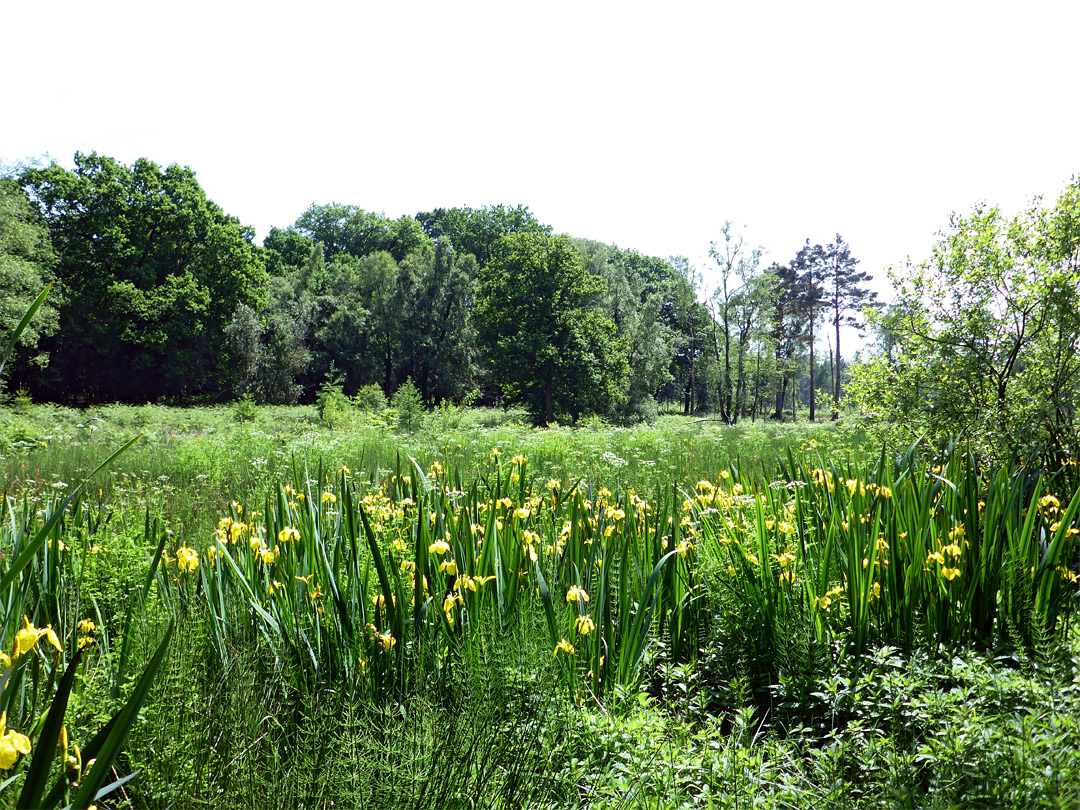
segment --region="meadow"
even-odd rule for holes
[[[0,648],[10,650],[0,690],[0,806],[98,807],[1072,807],[1080,803],[1080,697],[1075,618],[1080,500],[1073,463],[1053,470],[986,466],[963,446],[882,448],[844,424],[747,424],[736,428],[670,414],[632,429],[601,423],[534,429],[521,412],[446,406],[408,420],[346,406],[329,419],[315,407],[99,407],[77,410],[16,400],[0,410],[0,473],[5,493],[0,532]]]

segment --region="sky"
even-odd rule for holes
[[[1080,28],[1080,4],[1065,2],[741,2],[357,2],[75,2],[11,3],[2,14],[0,160],[8,165],[45,155],[69,167],[76,151],[191,166],[208,196],[263,237],[271,226],[289,226],[311,203],[347,203],[394,217],[442,207],[522,204],[557,231],[659,256],[685,255],[709,275],[708,248],[728,219],[772,261],[788,262],[807,239],[825,245],[839,232],[888,301],[885,268],[923,259],[952,211],[969,211],[980,199],[1017,213],[1038,194],[1052,202],[1080,167],[1080,106],[1076,102],[1076,33]]]

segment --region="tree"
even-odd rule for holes
[[[575,420],[583,413],[606,413],[624,398],[628,376],[626,341],[618,338],[615,323],[601,312],[599,305],[605,282],[583,269],[581,256],[568,237],[523,232],[501,238],[494,256],[483,270],[475,315],[493,379],[500,385],[508,402],[523,402],[537,423],[552,423],[558,414]]]
[[[174,165],[163,169],[145,158],[128,167],[105,156],[76,154],[73,171],[57,165],[23,170],[18,179],[46,221],[58,259],[56,274],[66,298],[60,312],[60,330],[45,343],[52,356],[45,382],[48,395],[86,401],[143,401],[227,390],[232,383],[224,348],[225,328],[238,304],[261,310],[265,300],[266,275],[261,250],[252,244],[253,233],[206,198],[191,169]]]
[[[6,334],[13,333],[26,311],[48,283],[52,282],[55,258],[47,228],[13,179],[0,179],[0,328]],[[49,296],[37,315],[26,327],[19,340],[21,350],[32,354],[32,361],[39,367],[47,364],[48,354],[37,351],[39,341],[55,333],[58,325],[58,313],[56,304],[60,297],[55,291]]]
[[[472,254],[482,268],[495,254],[500,239],[504,236],[517,233],[551,234],[551,228],[540,223],[526,206],[509,207],[502,204],[476,209],[467,207],[446,209],[440,208],[430,212],[419,212],[415,218],[429,238],[440,240],[448,240],[457,251],[463,254]]]
[[[782,419],[789,385],[791,385],[793,403],[795,395],[794,383],[799,365],[798,354],[805,341],[807,324],[804,289],[795,261],[785,265],[774,263],[767,271],[771,288],[769,298],[772,302],[770,342],[774,350],[775,374],[777,380],[774,419]]]
[[[392,221],[384,215],[367,212],[355,206],[333,203],[325,205],[312,204],[296,221],[293,230],[312,240],[323,244],[325,257],[328,261],[343,252],[358,258],[384,251],[398,261],[421,247],[428,239],[419,223],[407,215]]]
[[[739,418],[745,382],[745,360],[749,337],[758,309],[758,298],[749,293],[763,253],[761,246],[748,250],[743,237],[733,232],[733,222],[727,221],[722,228],[723,244],[713,241],[709,253],[720,270],[720,284],[711,297],[710,307],[713,323],[713,344],[720,375],[718,383],[718,400],[722,420],[729,425],[735,425]],[[736,370],[732,368],[732,346],[735,342]],[[718,333],[718,325],[722,327],[722,335]]]
[[[809,421],[814,422],[816,418],[815,351],[814,329],[821,314],[819,307],[822,302],[823,294],[821,280],[824,273],[825,251],[819,244],[811,246],[808,238],[791,264],[795,274],[794,281],[797,288],[795,294],[799,309],[804,315],[808,332],[807,343],[809,354]]]
[[[855,270],[860,261],[851,255],[850,246],[837,234],[834,242],[825,247],[823,255],[823,276],[825,303],[832,313],[831,322],[835,329],[835,345],[836,371],[834,375],[834,405],[832,415],[834,422],[839,416],[839,404],[841,392],[841,364],[840,333],[841,325],[848,325],[860,330],[865,326],[860,316],[865,307],[878,307],[876,292],[860,286],[873,279],[869,273]]]
[[[890,274],[899,304],[872,321],[890,337],[891,352],[853,367],[849,384],[853,402],[860,414],[888,422],[900,442],[922,435],[940,441],[963,432],[986,454],[1002,459],[1020,460],[1035,454],[1054,468],[1080,452],[1076,421],[1080,390],[1080,178],[1074,179],[1053,208],[1045,208],[1039,199],[1022,215],[1008,219],[998,208],[979,204],[969,216],[953,215],[948,228],[941,232],[928,261]]]

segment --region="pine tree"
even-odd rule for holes
[[[850,247],[838,233],[834,242],[824,248],[824,283],[826,290],[826,305],[832,312],[831,322],[835,329],[836,372],[835,377],[833,420],[838,419],[841,384],[841,365],[840,328],[843,323],[860,330],[865,327],[859,315],[865,307],[879,307],[877,293],[862,286],[873,278],[869,273],[855,270],[860,261],[851,255]]]

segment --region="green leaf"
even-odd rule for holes
[[[127,702],[114,719],[114,723],[98,755],[95,763],[84,777],[77,794],[71,806],[75,810],[85,810],[96,798],[118,755],[125,740],[133,725],[140,710],[145,702],[152,684],[163,662],[175,625],[171,622],[165,635]]]

